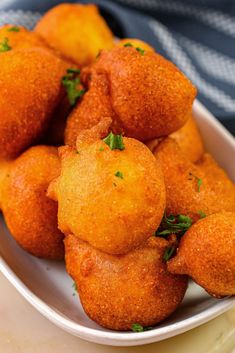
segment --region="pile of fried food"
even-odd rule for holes
[[[210,294],[218,298],[235,295],[235,187],[225,172],[204,149],[202,139],[192,114],[192,105],[196,95],[196,89],[180,70],[144,42],[134,39],[116,40],[95,5],[62,4],[53,8],[42,17],[32,32],[11,23],[0,28],[0,206],[7,225],[14,239],[28,252],[39,257],[56,260],[65,258],[67,272],[74,279],[84,310],[91,319],[108,329],[142,331],[160,322],[174,312],[184,298],[189,276]]]

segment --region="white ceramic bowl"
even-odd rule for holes
[[[15,242],[6,228],[4,222],[0,217],[0,270],[23,296],[42,314],[58,326],[70,333],[86,340],[107,345],[124,346],[132,346],[155,342],[177,335],[202,324],[221,314],[235,305],[235,298],[227,298],[220,300],[214,299],[194,283],[190,283],[187,293],[183,302],[176,312],[167,320],[152,330],[140,333],[128,332],[117,332],[105,329],[97,325],[88,318],[84,312],[72,287],[72,281],[66,273],[64,264],[37,259],[23,251]],[[225,169],[235,182],[235,171],[233,163],[235,159],[235,140],[225,129],[197,100],[194,105],[194,114],[202,134],[206,148]]]

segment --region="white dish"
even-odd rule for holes
[[[152,330],[140,333],[126,332],[117,332],[105,329],[97,325],[88,318],[84,312],[72,287],[73,282],[65,271],[64,264],[37,259],[23,251],[15,242],[9,233],[1,217],[0,219],[0,270],[23,296],[27,300],[41,313],[58,326],[74,335],[89,341],[107,345],[122,346],[132,346],[155,342],[171,337],[189,330],[206,322],[235,306],[235,298],[227,298],[220,300],[214,299],[194,283],[190,283],[185,299],[177,311],[167,320]],[[225,129],[197,100],[194,105],[194,114],[203,136],[206,148],[227,171],[231,178],[235,181],[235,171],[231,161],[235,160],[235,140]]]

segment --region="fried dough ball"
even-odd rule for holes
[[[27,48],[29,49],[16,50],[0,53],[1,64],[0,77],[0,113],[1,117],[0,126],[0,158],[13,158],[39,138],[47,127],[49,120],[63,93],[63,89],[61,83],[61,77],[66,73],[67,64],[55,56],[46,49],[40,48]]]
[[[176,256],[168,262],[168,268],[171,273],[176,274],[187,274],[210,294],[216,297],[222,297],[230,295],[235,295],[235,263],[234,259],[235,251],[235,212],[223,212],[214,214],[199,221],[190,228],[181,239],[178,252]]]
[[[162,218],[165,206],[165,186],[160,166],[146,146],[136,140],[128,138],[123,138],[125,149],[112,149],[104,141],[97,139],[93,142],[88,142],[94,137],[88,132],[87,139],[83,136],[84,140],[81,146],[77,146],[78,150],[67,147],[61,149],[62,161],[61,176],[49,187],[49,196],[58,201],[59,208],[58,213],[58,219],[59,227],[63,233],[67,235],[72,233],[81,239],[87,241],[94,247],[111,254],[123,254],[136,247],[151,236],[158,227]]]
[[[147,43],[139,39],[131,38],[125,38],[123,39],[122,39],[117,42],[117,46],[119,47],[132,46],[135,48],[139,48],[141,51],[141,49],[145,51],[155,52],[155,49],[152,47]]]
[[[181,150],[184,154],[190,161],[194,163],[200,160],[204,152],[204,148],[202,138],[196,123],[191,112],[187,121],[183,127],[168,136],[177,142]],[[146,143],[147,147],[148,146],[152,152],[163,139],[156,139]]]
[[[40,146],[36,146],[29,149],[14,161],[10,162],[10,166],[7,176],[4,180],[2,191],[2,208],[4,217],[11,234],[21,247],[33,255],[49,259],[63,259],[64,256],[63,235],[58,229],[57,224],[57,203],[46,196],[47,189],[50,182],[60,174],[60,163],[56,147]]]
[[[110,101],[107,104],[112,110],[112,129],[116,133],[124,133],[126,136],[131,137],[144,141],[167,135],[181,127],[185,123],[189,113],[192,109],[192,104],[196,94],[196,89],[186,77],[171,63],[158,54],[150,52],[141,53],[132,47],[117,47],[109,51],[102,51],[99,57],[93,65],[87,68],[83,69],[81,77],[84,84],[88,91],[84,96],[83,100],[87,99],[82,108],[79,104],[69,117],[66,135],[66,143],[74,146],[78,132],[81,128],[79,121],[84,110],[84,105],[87,105],[86,116],[82,118],[83,122],[89,115],[89,128],[94,125],[93,121],[97,121],[97,112],[95,114],[96,102],[92,102],[92,98],[86,98],[92,85],[93,80],[97,80],[96,74],[100,74],[100,85],[105,87],[107,100]],[[102,101],[102,94],[98,89],[96,101]],[[100,114],[99,120],[103,118]]]
[[[1,27],[0,28],[0,43],[2,43],[6,42],[8,46],[12,49],[19,49],[31,47],[43,47],[43,48],[47,47],[47,45],[41,37],[35,33],[28,30],[25,27],[12,24],[8,24]]]
[[[63,57],[75,63],[79,66],[84,66],[89,64],[94,61],[97,55],[101,49],[111,49],[114,45],[114,39],[111,31],[103,18],[99,13],[97,6],[91,4],[87,5],[77,4],[68,4],[59,4],[51,9],[40,19],[35,28],[35,32],[41,36],[47,43],[51,47],[63,55]]]
[[[74,280],[77,285],[78,291],[84,310],[90,318],[102,326],[110,329],[119,330],[130,330],[134,323],[138,323],[143,326],[152,326],[163,320],[176,310],[183,298],[187,287],[187,276],[173,276],[167,271],[163,256],[168,244],[166,240],[160,238],[152,237],[139,247],[125,255],[118,256],[110,255],[95,249],[87,243],[80,240],[75,235],[69,235],[65,240],[66,268],[68,272]]]
[[[159,158],[163,172],[166,188],[166,213],[176,215],[181,214],[189,216],[194,221],[198,220],[202,214],[208,215],[222,211],[235,211],[235,186],[222,169],[213,161],[212,157],[204,157],[210,158],[211,170],[213,169],[213,174],[202,165],[195,165],[188,160],[181,151],[176,142],[170,138],[166,138],[157,148],[153,154]]]

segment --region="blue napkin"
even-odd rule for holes
[[[235,0],[185,0],[180,1],[174,0],[118,0],[114,2],[106,0],[81,0],[80,3],[97,3],[100,7],[102,15],[106,18],[116,36],[123,37],[136,37],[144,40],[151,44],[160,53],[175,63],[193,82],[197,87],[199,92],[198,97],[205,106],[235,135]],[[43,12],[47,11],[49,8],[65,1],[61,0],[42,0],[38,1],[28,0],[0,0],[0,25],[9,22],[24,25],[29,28],[33,28]]]

